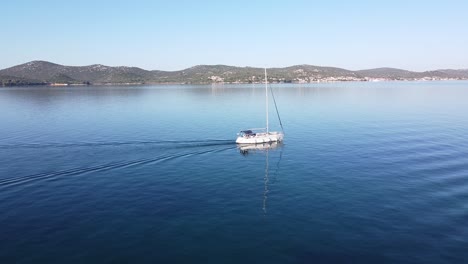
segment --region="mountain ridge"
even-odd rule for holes
[[[186,84],[223,83],[258,83],[263,81],[264,69],[249,66],[243,67],[224,65],[197,65],[181,70],[176,71],[146,70],[141,68],[128,66],[108,66],[100,64],[94,64],[86,66],[67,66],[45,61],[37,60],[0,70],[0,85],[4,86],[27,85],[60,85],[141,84],[171,83]],[[300,83],[342,81],[368,81],[391,80],[468,80],[468,69],[442,69],[430,71],[419,72],[387,67],[360,70],[354,71],[336,67],[303,64],[284,67],[268,68],[268,82]]]

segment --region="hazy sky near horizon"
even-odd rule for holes
[[[353,70],[381,67],[393,67],[419,71],[446,68],[468,68],[468,1],[458,0],[436,1],[401,1],[302,1],[298,0],[282,1],[249,1],[245,0],[229,1],[153,1],[149,0],[117,1],[80,0],[76,1],[33,0],[3,1],[1,8],[2,37],[0,43],[0,68],[5,68],[33,60],[44,60],[66,65],[84,65],[95,64],[135,66],[150,70],[178,70],[200,64],[222,64],[240,66],[279,67],[301,64],[342,67]]]

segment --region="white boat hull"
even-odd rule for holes
[[[279,132],[271,132],[267,133],[257,133],[254,135],[248,135],[240,136],[236,139],[236,143],[239,144],[258,144],[274,142],[281,142],[283,139],[283,134]]]

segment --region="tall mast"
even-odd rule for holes
[[[269,113],[268,108],[268,89],[267,74],[266,67],[265,69],[265,83],[266,99],[266,132],[269,133],[269,122],[268,111]]]

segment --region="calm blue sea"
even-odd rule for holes
[[[90,87],[21,87],[0,89],[0,263],[355,263],[467,263],[468,256],[468,81],[444,82],[392,82],[370,83],[272,84],[285,130],[284,144],[240,150],[234,143],[238,130],[265,125],[263,85],[229,85],[195,86],[190,85]],[[274,108],[270,108],[271,125],[274,130],[279,128]]]

